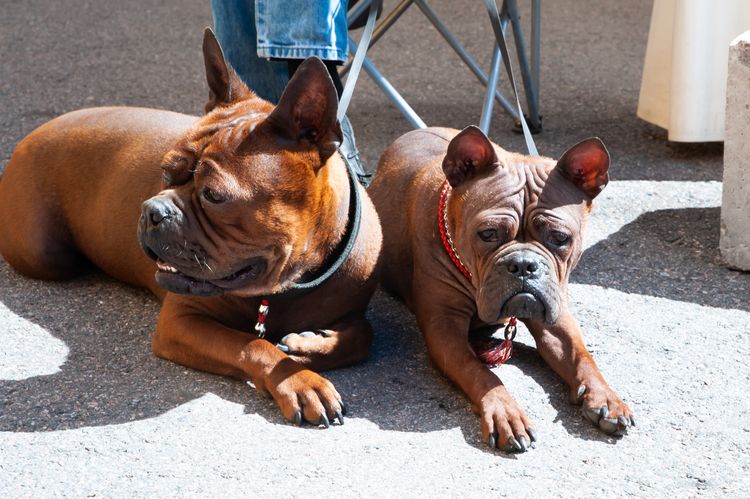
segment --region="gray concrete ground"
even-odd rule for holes
[[[409,311],[382,292],[377,293],[369,313],[377,334],[372,354],[364,365],[328,373],[352,409],[345,425],[325,430],[287,426],[272,403],[260,398],[243,383],[189,370],[152,357],[148,342],[159,306],[145,293],[96,274],[57,284],[25,280],[0,261],[0,493],[3,497],[92,496],[480,496],[747,496],[750,485],[750,401],[747,394],[750,378],[750,275],[724,269],[718,253],[721,144],[678,145],[666,142],[664,132],[634,118],[651,3],[647,1],[543,1],[542,98],[545,132],[537,138],[540,151],[554,157],[579,139],[598,134],[609,145],[614,160],[611,183],[599,200],[587,239],[588,249],[572,279],[572,302],[591,349],[609,381],[637,413],[639,427],[620,440],[596,432],[567,401],[566,388],[537,355],[528,333],[522,332],[516,357],[497,371],[535,423],[541,440],[537,448],[521,456],[490,452],[480,440],[479,423],[464,398],[431,367]],[[4,0],[0,6],[0,165],[4,167],[15,143],[43,121],[81,106],[128,104],[199,113],[205,97],[200,50],[202,28],[211,22],[207,1],[164,2],[93,0]],[[415,8],[372,52],[373,58],[429,124],[462,127],[478,120],[482,89]],[[372,164],[387,144],[409,127],[364,76],[353,101],[351,116],[364,157]],[[472,53],[485,61],[491,52],[491,32],[480,1],[430,1]],[[510,149],[522,151],[522,139],[510,131],[510,120],[498,111],[493,122],[492,139]]]

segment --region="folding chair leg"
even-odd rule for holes
[[[411,5],[415,0],[402,0],[390,13],[377,24],[373,33],[372,37],[368,46],[368,50],[374,46],[374,45],[385,33],[401,16]],[[353,59],[351,58],[339,69],[340,76],[343,76],[349,72]],[[362,3],[367,4],[367,2]]]
[[[480,67],[472,57],[467,53],[465,49],[424,0],[413,0],[423,13],[464,62],[466,65],[484,86],[488,86],[488,78]],[[514,107],[499,91],[495,90],[495,98],[501,105],[507,113],[511,115],[516,120],[518,120],[518,114]],[[504,19],[503,30],[508,20]],[[492,89],[497,89],[495,85]]]

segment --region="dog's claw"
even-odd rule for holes
[[[341,411],[336,411],[335,413],[335,417],[339,422],[340,426],[344,424],[344,419],[343,415]]]
[[[584,407],[582,411],[583,415],[587,419],[592,423],[596,425],[598,423],[601,416],[600,414],[600,410],[592,410]]]
[[[488,439],[488,443],[490,447],[494,449],[496,446],[496,438],[494,434],[490,434]]]
[[[298,426],[301,426],[302,422],[302,415],[301,411],[297,411],[294,416],[293,419],[293,423]]]
[[[608,414],[609,411],[607,406],[603,406],[599,409],[599,413],[601,417],[602,418],[606,418]]]
[[[524,453],[529,447],[530,442],[527,442],[527,440],[525,436],[520,436],[518,440],[520,444],[521,448],[521,449]]]
[[[580,385],[577,391],[576,400],[579,401],[580,401],[581,397],[585,394],[587,388],[584,384]]]
[[[520,443],[514,438],[516,437],[511,436],[508,441],[509,445],[513,447],[516,451],[522,451],[524,450]]]
[[[531,428],[526,428],[526,431],[529,436],[531,440],[532,444],[537,441],[538,441],[538,438],[535,431]]]
[[[299,333],[299,336],[306,338],[316,337],[316,335],[314,332],[310,331],[306,331]]]
[[[348,409],[346,405],[345,405],[343,401],[340,400],[338,401],[341,408],[341,412],[343,415],[347,415],[348,411]]]
[[[321,415],[318,425],[323,425],[325,428],[329,428],[330,424],[330,423],[327,416],[324,414],[322,415]]]
[[[617,419],[621,426],[622,425],[624,427],[630,426],[631,423],[629,419],[624,416],[620,415]]]
[[[276,344],[276,347],[281,351],[285,353],[289,353],[289,347],[285,345],[283,345],[279,343],[280,344]]]
[[[631,426],[635,427],[636,425],[635,420],[633,415],[631,413],[631,416],[629,418]]]

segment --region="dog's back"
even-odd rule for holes
[[[395,140],[386,150],[380,159],[377,173],[368,191],[382,220],[388,220],[383,225],[383,265],[381,281],[384,287],[409,303],[412,290],[412,275],[399,270],[414,267],[414,248],[433,231],[418,230],[426,223],[430,227],[436,226],[437,207],[440,185],[445,178],[440,167],[449,142],[459,131],[445,128],[428,128],[409,132]]]
[[[109,107],[80,110],[63,115],[44,124],[32,132],[17,145],[0,182],[0,253],[16,270],[30,277],[56,280],[69,278],[79,273],[87,259],[116,278],[142,286],[148,286],[154,272],[139,272],[126,262],[149,263],[136,243],[136,226],[142,201],[158,191],[161,173],[159,167],[162,155],[194,121],[193,117],[171,112],[137,108]],[[98,215],[114,209],[120,213],[132,213],[126,220],[114,220]],[[120,255],[117,261],[102,260],[102,255]],[[122,189],[124,184],[131,184],[131,189]],[[100,251],[108,246],[114,251]]]

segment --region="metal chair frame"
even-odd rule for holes
[[[494,47],[489,76],[484,73],[481,68],[460,43],[425,0],[401,0],[392,10],[379,21],[374,30],[368,48],[372,48],[403,14],[410,7],[415,4],[459,56],[465,64],[487,90],[484,98],[479,125],[484,132],[488,133],[495,100],[512,117],[518,126],[519,120],[518,111],[498,89],[501,67],[503,62],[497,43],[493,43]],[[533,134],[541,131],[542,125],[539,110],[539,75],[541,16],[541,0],[531,0],[531,29],[530,50],[528,55],[518,8],[517,0],[504,0],[500,12],[502,30],[505,34],[509,24],[512,29],[518,62],[521,72],[527,107],[527,121]],[[415,128],[427,128],[426,124],[386,78],[369,58],[365,57],[362,67],[405,118]],[[366,11],[374,0],[361,0],[348,13],[349,24]],[[348,72],[352,61],[352,57],[340,70],[342,76]],[[352,56],[356,51],[357,43],[350,36],[349,43]]]

